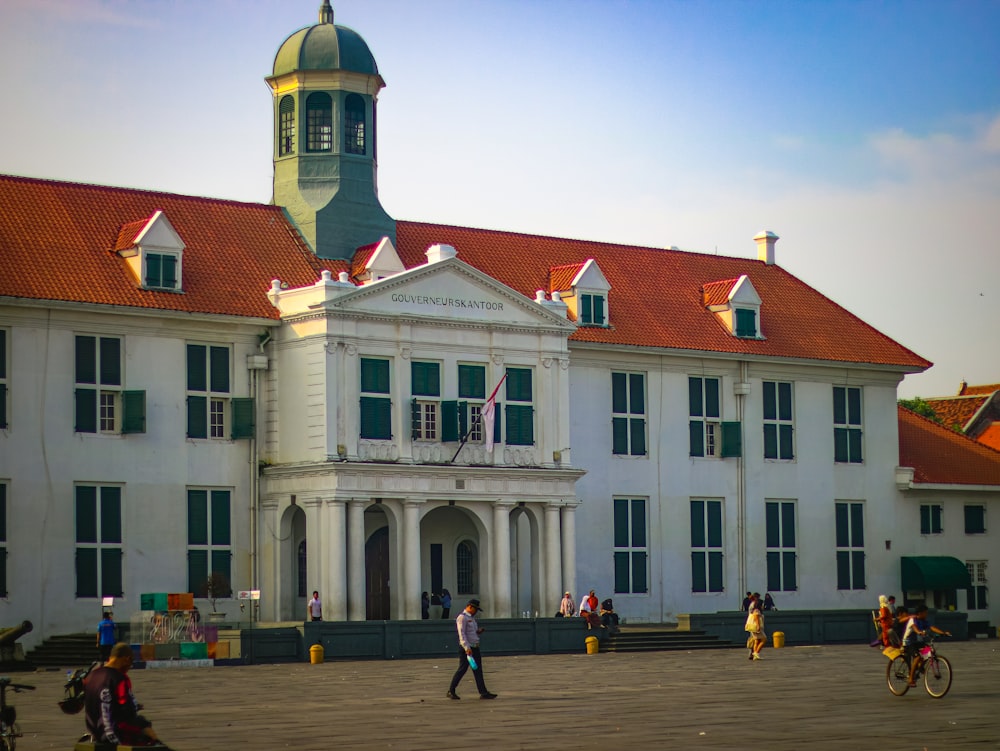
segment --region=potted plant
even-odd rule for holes
[[[204,585],[205,595],[212,607],[212,611],[209,615],[209,621],[220,621],[224,619],[225,613],[218,613],[216,604],[217,600],[231,596],[231,587],[228,578],[223,574],[219,572],[212,572],[207,578]]]

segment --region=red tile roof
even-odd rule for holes
[[[961,397],[932,397],[925,400],[946,427],[964,430],[972,418],[989,398],[985,396],[963,396]]]
[[[976,440],[981,444],[988,446],[1000,452],[1000,422],[993,422],[981,433],[977,436]]]
[[[128,223],[122,226],[112,249],[118,251],[131,249],[135,244],[135,240],[140,233],[149,223],[152,217],[151,216],[144,219]]]
[[[969,485],[996,485],[1000,491],[1000,452],[945,427],[900,406],[898,410],[899,432],[899,454],[900,466],[914,468],[914,483]]]
[[[567,291],[571,290],[573,281],[583,268],[585,262],[581,262],[551,267],[549,271],[549,277],[548,292],[559,291]]]
[[[728,303],[730,295],[734,286],[737,282],[738,278],[714,282],[703,285],[702,289],[703,297],[703,303],[705,306],[724,305]]]
[[[963,382],[960,388],[959,395],[988,395],[1000,390],[1000,384],[977,385],[971,386]]]
[[[437,241],[455,246],[459,258],[533,299],[535,290],[549,287],[551,268],[595,259],[611,286],[608,299],[609,327],[582,327],[572,335],[571,340],[634,346],[699,350],[740,355],[804,359],[891,366],[912,372],[926,369],[931,363],[879,332],[780,267],[748,259],[415,222],[401,221],[397,223],[397,252],[407,268],[423,263],[425,247]],[[733,338],[703,304],[702,287],[718,280],[736,278],[746,273],[762,300],[760,323],[765,339]]]
[[[361,247],[356,250],[352,259],[350,267],[350,275],[353,280],[356,280],[366,273],[366,266],[367,266],[378,247],[379,243],[372,243]]]
[[[341,262],[318,260],[299,237],[280,207],[135,190],[0,175],[0,296],[41,300],[56,300],[176,311],[277,319],[278,313],[265,296],[272,279],[278,278],[294,287],[315,283],[324,268],[336,273],[347,267]],[[126,264],[112,249],[129,241],[128,234],[136,223],[141,228],[157,209],[162,209],[185,244],[183,263],[183,294],[140,289]]]

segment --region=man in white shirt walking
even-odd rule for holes
[[[480,636],[484,629],[480,627],[475,617],[480,610],[480,601],[472,598],[456,619],[457,632],[460,644],[459,651],[459,666],[453,677],[446,697],[455,701],[461,698],[456,694],[457,686],[467,671],[471,667],[481,699],[487,700],[495,699],[497,695],[492,693],[487,690],[483,676],[482,660],[479,647]]]
[[[313,591],[312,598],[308,602],[307,608],[312,621],[322,621],[322,606],[318,591]]]

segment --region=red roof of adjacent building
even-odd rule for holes
[[[455,246],[459,258],[532,299],[536,290],[550,288],[552,267],[583,263],[593,257],[611,285],[608,300],[609,327],[580,327],[570,340],[622,345],[708,351],[741,355],[820,360],[891,366],[912,372],[926,369],[931,363],[878,331],[780,267],[757,260],[416,222],[398,221],[397,226],[397,252],[407,268],[422,263],[425,248],[436,241]],[[760,324],[764,340],[732,337],[704,305],[703,286],[721,280],[737,278],[745,273],[762,299]]]
[[[1000,390],[1000,384],[975,385],[973,386],[968,384],[963,381],[960,387],[959,396],[970,395],[988,395]]]
[[[585,262],[577,262],[579,263],[566,264],[553,267],[549,271],[549,282],[547,291],[550,293],[554,291],[567,291],[571,289],[573,281],[581,271]]]
[[[41,300],[55,300],[175,311],[278,319],[278,313],[265,296],[272,279],[278,278],[294,287],[313,284],[325,268],[337,273],[345,264],[318,259],[302,240],[280,207],[129,189],[70,183],[0,175],[0,296]],[[113,250],[127,248],[157,209],[162,210],[184,243],[182,293],[142,289],[124,260]]]
[[[962,396],[958,397],[932,397],[925,400],[942,422],[946,426],[964,430],[974,415],[978,412],[988,399],[988,396]]]
[[[900,466],[913,468],[915,483],[970,485],[996,485],[1000,491],[1000,452],[900,406],[898,410],[899,434],[899,454]]]

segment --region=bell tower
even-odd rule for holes
[[[333,13],[329,0],[323,0],[319,10],[319,22],[294,33],[282,43],[275,57],[272,75],[265,79],[273,95],[274,159],[273,203],[284,207],[316,254],[323,258],[350,260],[357,248],[387,236],[395,243],[395,222],[382,208],[377,193],[376,109],[378,93],[385,85],[366,42],[354,30],[334,24]]]

